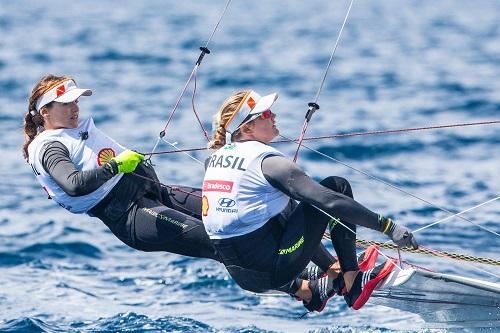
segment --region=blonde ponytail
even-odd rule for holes
[[[213,133],[212,140],[208,144],[208,149],[218,149],[226,144],[226,132],[225,127],[227,123],[233,116],[241,107],[242,101],[250,94],[251,90],[243,90],[245,91],[240,91],[232,95],[225,100],[218,112],[214,115],[213,120]],[[232,141],[236,140],[239,136],[239,131],[235,131],[232,135]]]

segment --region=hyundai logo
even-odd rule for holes
[[[220,198],[218,201],[219,206],[227,208],[235,206],[236,202],[233,200],[229,198]]]

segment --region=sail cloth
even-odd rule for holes
[[[500,327],[500,284],[452,275],[436,273],[413,269],[394,270],[382,283],[370,298],[370,303],[386,306],[418,314],[431,328],[483,328]]]

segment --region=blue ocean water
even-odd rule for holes
[[[332,298],[324,312],[299,319],[304,311],[300,303],[287,297],[259,296],[243,291],[232,282],[222,266],[209,260],[181,257],[169,253],[141,253],[120,243],[99,220],[70,214],[47,199],[21,155],[22,121],[28,95],[34,83],[45,73],[73,75],[81,86],[93,88],[94,96],[80,99],[81,113],[93,116],[98,126],[121,143],[139,151],[150,152],[198,56],[225,5],[225,1],[49,1],[21,0],[0,2],[0,194],[0,332],[12,332],[434,332],[418,316],[370,304],[358,312],[349,310],[340,298]],[[355,2],[325,87],[318,101],[321,107],[308,127],[309,136],[500,119],[500,2],[491,0],[467,1],[387,1]],[[211,117],[226,96],[244,87],[264,93],[278,90],[280,97],[274,109],[282,135],[297,138],[308,103],[313,100],[349,1],[248,2],[234,0],[209,46],[212,53],[206,56],[198,73],[195,105],[205,127],[210,129]],[[500,195],[500,131],[499,124],[308,142],[308,146],[456,213]],[[338,174],[351,180],[356,199],[375,211],[393,216],[413,230],[446,217],[448,213],[303,148],[298,163],[317,179]],[[500,241],[498,237],[456,217],[416,234],[420,243],[430,248],[498,259]],[[183,153],[157,156],[156,168],[163,182],[199,186],[204,168]],[[167,140],[181,147],[202,147],[206,142],[191,110],[191,87],[168,128]],[[495,277],[477,269],[500,275],[496,267],[459,263],[437,258],[409,255],[404,258],[433,270],[499,282]],[[499,232],[500,202],[496,201],[463,215],[475,223]],[[359,230],[359,238],[382,240],[381,236],[368,230]],[[291,156],[296,148],[289,143],[276,146]],[[191,155],[202,160],[207,154],[199,151]],[[172,149],[165,142],[159,149]]]

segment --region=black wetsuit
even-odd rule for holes
[[[263,227],[242,236],[213,240],[222,259],[235,281],[247,290],[262,291],[269,289],[276,289],[294,293],[300,284],[297,277],[311,259],[321,241],[327,226],[330,225],[331,239],[339,259],[342,272],[358,270],[355,249],[356,235],[314,207],[318,207],[331,215],[355,232],[358,224],[381,232],[382,225],[377,214],[369,210],[354,200],[350,184],[345,179],[338,177],[329,177],[318,183],[305,174],[295,163],[281,156],[269,156],[264,159],[261,166],[262,172],[269,183],[293,199],[301,202],[295,207],[284,211],[267,222]],[[275,227],[277,221],[281,221],[282,229]]]
[[[201,190],[197,188],[178,186],[169,187],[161,186],[153,167],[143,162],[138,165],[133,174],[125,174],[105,198],[89,211],[89,215],[97,217],[105,223],[115,236],[132,248],[145,251],[165,251],[182,255],[214,259],[221,261],[203,226],[201,219]],[[42,165],[60,187],[71,196],[81,196],[92,192],[111,178],[113,174],[106,168],[102,167],[86,171],[78,171],[70,158],[68,149],[61,142],[55,141],[44,145],[40,154]],[[325,271],[337,260],[320,244],[310,258],[321,270]],[[283,227],[280,223],[284,219],[276,219],[273,228],[277,233],[281,234]],[[136,175],[145,177],[155,181],[149,181]],[[290,211],[294,202],[290,201]]]
[[[133,173],[154,180],[150,181],[132,174],[125,174],[105,198],[89,211],[89,215],[97,217],[105,223],[115,236],[131,247],[145,251],[165,251],[182,255],[214,259],[220,261],[219,257],[207,235],[201,220],[201,189],[181,186],[169,188],[160,185],[154,169],[149,164],[141,162]],[[106,167],[85,171],[78,171],[70,158],[68,149],[61,142],[55,141],[44,145],[41,152],[41,161],[44,168],[64,191],[71,196],[81,196],[92,192],[114,176]]]

